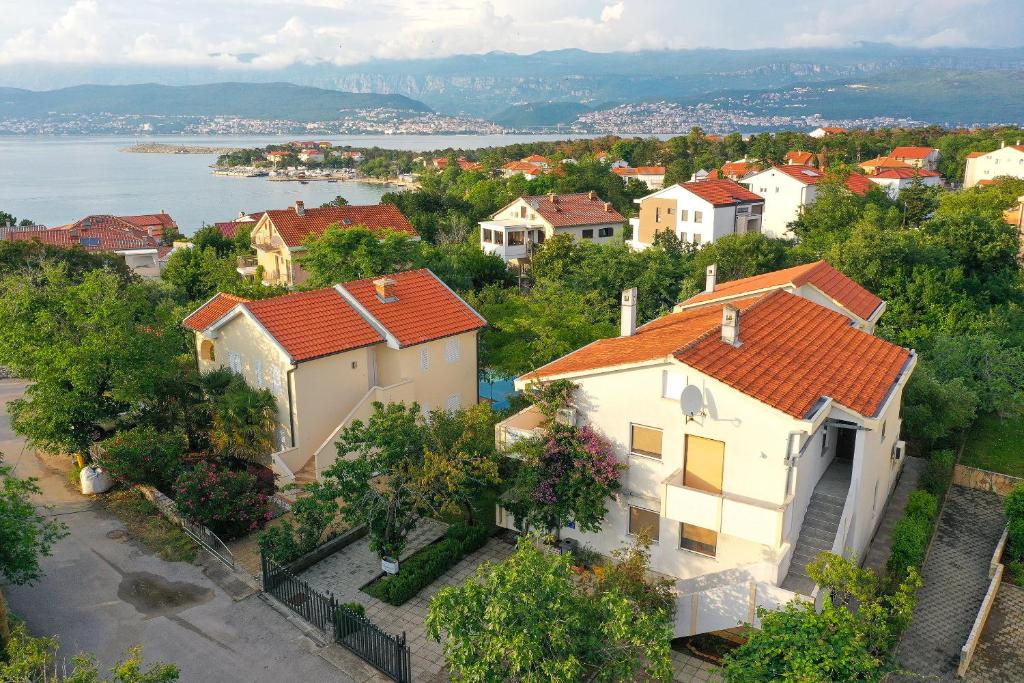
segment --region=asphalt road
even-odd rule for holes
[[[200,565],[164,561],[125,537],[124,525],[98,504],[66,487],[63,463],[36,453],[11,431],[5,404],[22,393],[25,383],[0,379],[0,447],[6,463],[15,466],[18,477],[38,476],[43,492],[38,503],[54,507],[45,514],[56,515],[69,526],[70,535],[56,544],[53,555],[42,560],[46,576],[34,586],[3,586],[11,610],[25,621],[34,635],[59,635],[64,657],[83,651],[95,652],[102,667],[109,667],[132,645],[142,645],[145,661],[175,662],[180,668],[182,681],[352,681],[319,656],[323,649],[212,560]]]

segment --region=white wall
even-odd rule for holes
[[[765,198],[765,205],[762,217],[762,232],[771,237],[779,237],[792,236],[786,225],[798,218],[801,208],[806,204],[813,203],[815,196],[815,186],[806,185],[786,174],[772,168],[745,179],[743,182],[751,191]]]
[[[980,180],[991,180],[1001,176],[1008,176],[1016,178],[1024,178],[1024,153],[1011,147],[1004,147],[979,157],[967,159],[964,187],[969,188],[975,186]]]

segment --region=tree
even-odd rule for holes
[[[43,574],[39,561],[40,557],[50,555],[55,542],[67,535],[67,528],[63,523],[50,519],[39,513],[31,500],[32,496],[42,493],[35,478],[20,479],[14,476],[13,467],[4,464],[0,453],[0,574],[8,581],[16,585],[32,583],[40,578]]]
[[[343,230],[335,225],[326,229],[322,235],[308,238],[305,243],[306,253],[302,261],[303,268],[309,273],[309,285],[315,287],[323,287],[342,282],[407,270],[417,262],[418,244],[403,233],[387,232],[382,235],[360,226],[351,227]]]
[[[939,204],[938,197],[942,190],[937,187],[926,187],[920,175],[915,173],[910,185],[900,190],[898,200],[903,210],[903,224],[910,227],[918,227],[931,216]]]
[[[220,257],[231,255],[234,251],[234,243],[231,238],[226,237],[217,226],[212,225],[208,225],[201,228],[192,236],[191,241],[195,248],[202,250],[212,248],[216,253]]]
[[[349,203],[347,199],[341,195],[338,195],[333,199],[324,203],[319,207],[322,208],[343,207],[349,205]]]
[[[212,246],[202,247],[196,246],[191,248],[180,249],[171,255],[160,277],[174,287],[182,302],[197,302],[207,300],[219,291],[227,291],[240,282],[240,278],[235,268],[234,257],[220,257]]]
[[[408,535],[418,523],[417,494],[411,485],[416,471],[423,466],[423,432],[418,423],[420,411],[418,405],[386,404],[374,401],[372,414],[367,422],[356,420],[342,431],[336,444],[338,457],[334,464],[324,470],[322,495],[342,500],[340,514],[350,525],[367,524],[370,549],[384,558],[398,558],[405,547]]]
[[[241,376],[233,373],[225,386],[219,374],[211,373],[203,377],[210,403],[212,422],[210,434],[211,445],[218,454],[267,465],[275,448],[274,437],[277,424],[277,401],[268,389],[256,389],[249,386]],[[231,372],[226,369],[219,372]]]
[[[576,583],[568,555],[550,555],[539,550],[531,537],[522,537],[513,555],[500,564],[484,564],[466,584],[442,588],[431,602],[426,619],[427,635],[440,642],[443,633],[445,657],[450,672],[460,680],[485,682],[498,680],[528,683],[547,681],[578,681],[671,680],[670,641],[672,634],[671,612],[641,608],[614,585],[583,585]]]
[[[46,266],[60,265],[65,268],[69,279],[77,282],[88,272],[94,270],[107,270],[114,273],[124,283],[138,280],[138,276],[127,266],[123,258],[111,253],[97,253],[89,252],[79,246],[67,248],[55,245],[44,244],[37,240],[23,241],[0,241],[0,279],[12,275],[25,275],[38,278]]]
[[[544,435],[518,441],[512,447],[511,452],[516,460],[514,477],[504,499],[504,505],[524,525],[558,533],[570,520],[582,531],[598,532],[606,514],[607,499],[621,489],[619,478],[626,467],[615,456],[612,446],[590,426],[578,427],[560,422],[557,412],[570,404],[577,387],[567,380],[560,380],[531,387],[533,401],[544,417],[541,425]]]

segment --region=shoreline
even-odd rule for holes
[[[131,153],[187,154],[215,154],[220,155],[238,151],[242,148],[232,147],[226,147],[195,145],[160,143],[140,143],[119,149],[120,152]]]

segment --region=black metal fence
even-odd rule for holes
[[[405,633],[397,636],[385,632],[364,616],[339,603],[332,595],[325,596],[261,553],[263,589],[315,626],[326,633],[333,631],[334,640],[398,683],[411,683],[411,659]]]

